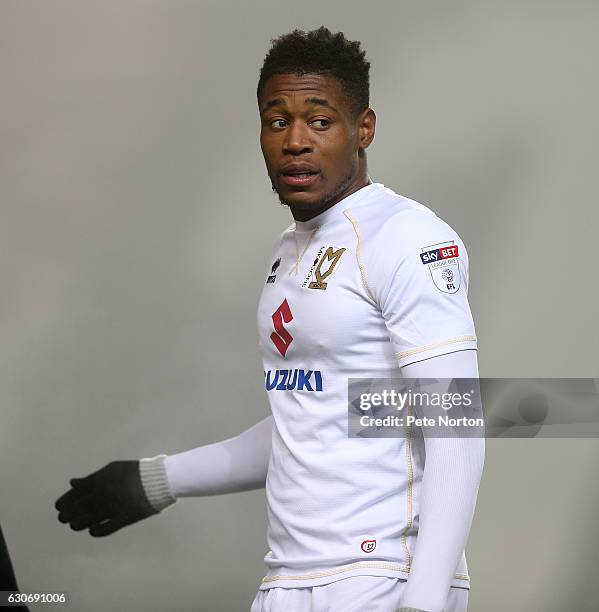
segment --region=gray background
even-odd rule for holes
[[[479,363],[482,376],[547,377],[597,377],[596,189],[599,92],[597,81],[599,6],[596,2],[260,2],[188,1],[0,1],[0,52],[1,334],[0,516],[23,590],[69,590],[74,610],[247,610],[264,571],[265,515],[263,491],[182,501],[166,512],[100,541],[58,524],[52,502],[66,489],[68,478],[87,474],[110,460],[176,452],[232,436],[268,414],[257,347],[255,310],[273,240],[291,218],[272,193],[259,148],[255,85],[270,39],[295,27],[310,29],[323,24],[362,41],[372,64],[371,103],[378,115],[377,136],[368,154],[371,178],[428,205],[458,230],[468,247],[471,264],[471,303],[479,338]],[[489,440],[486,467],[467,553],[473,581],[471,611],[598,610],[597,440]]]

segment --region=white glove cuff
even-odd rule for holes
[[[170,489],[164,464],[165,454],[154,457],[140,459],[139,463],[140,475],[145,494],[149,502],[156,511],[160,512],[177,501]]]

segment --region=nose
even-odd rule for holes
[[[308,126],[301,120],[296,120],[291,123],[285,133],[285,138],[283,142],[283,152],[286,153],[296,155],[307,152],[311,152],[313,147],[310,138]]]

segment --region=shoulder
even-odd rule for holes
[[[388,188],[381,196],[367,206],[348,210],[346,215],[352,222],[359,237],[364,255],[376,258],[382,257],[395,259],[414,258],[420,259],[419,255],[427,250],[456,244],[466,257],[464,244],[455,229],[442,219],[429,207],[416,201],[396,193]]]

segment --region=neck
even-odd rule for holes
[[[353,181],[344,189],[330,198],[326,199],[324,202],[313,205],[305,205],[290,204],[289,206],[294,220],[302,222],[308,221],[324,212],[348,196],[371,183],[369,176],[365,173]]]

